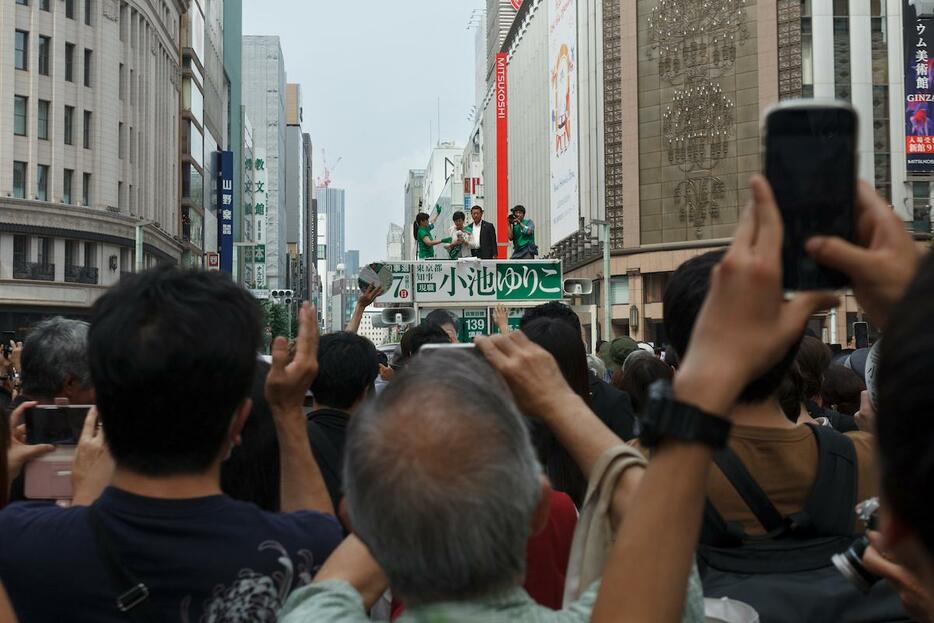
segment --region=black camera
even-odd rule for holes
[[[507,214],[507,222],[510,226],[514,225],[517,221],[517,217],[513,214],[509,214],[508,216]]]
[[[831,560],[839,572],[845,577],[858,589],[864,593],[868,593],[876,582],[878,582],[881,578],[867,570],[863,563],[862,559],[870,543],[868,537],[864,535],[857,540],[844,552],[833,556]],[[874,497],[861,502],[856,508],[857,517],[866,524],[868,530],[875,530],[877,522],[877,512],[880,505],[878,497]]]

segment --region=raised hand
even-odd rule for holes
[[[10,434],[7,457],[8,475],[10,482],[17,477],[26,463],[43,455],[47,454],[55,449],[53,445],[47,444],[30,445],[26,443],[25,425],[22,423],[25,411],[37,405],[37,402],[23,402],[15,409],[11,415],[9,424]],[[0,486],[7,486],[8,483],[0,483]]]
[[[92,407],[89,411],[85,419],[80,439],[76,451],[72,467],[73,505],[89,505],[95,501],[110,482],[115,468],[115,464],[107,446],[103,431],[98,425],[98,413],[96,407]]]

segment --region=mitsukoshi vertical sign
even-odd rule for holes
[[[507,220],[509,205],[508,169],[509,165],[508,154],[508,105],[507,82],[507,53],[497,53],[495,59],[495,100],[496,122],[496,179],[497,231],[498,243],[505,245],[508,241],[508,234],[509,226]],[[505,258],[507,246],[499,246],[499,257]]]
[[[548,0],[549,36],[548,40],[550,117],[549,122],[550,156],[550,242],[553,244],[578,231],[579,207],[578,87],[577,68],[577,0]]]
[[[905,124],[907,172],[934,172],[934,122],[931,118],[931,107],[934,94],[932,87],[932,66],[930,54],[931,45],[934,41],[934,3],[930,0],[903,0],[903,18],[905,105]]]

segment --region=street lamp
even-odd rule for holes
[[[610,329],[611,323],[611,316],[610,287],[611,283],[610,270],[610,225],[609,221],[591,219],[590,224],[600,227],[600,234],[603,244],[603,271],[604,311],[604,324],[602,328],[603,339],[606,341],[612,341],[612,333]]]

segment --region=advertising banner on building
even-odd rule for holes
[[[267,255],[266,251],[267,233],[268,192],[267,187],[267,173],[264,150],[256,149],[252,165],[253,177],[253,186],[252,190],[254,199],[253,210],[253,220],[254,241],[256,245],[254,255],[254,279],[256,288],[262,289],[267,287]]]
[[[934,42],[934,3],[929,0],[903,0],[903,22],[904,58],[906,155],[908,172],[934,172],[934,121],[931,117],[934,94],[932,87],[932,68],[928,41]]]
[[[550,149],[550,243],[554,244],[577,231],[579,222],[579,173],[577,45],[577,0],[549,0],[549,38],[548,42],[550,117],[549,133]]]
[[[217,177],[218,235],[219,270],[232,274],[233,269],[233,174],[234,164],[232,151],[217,151]]]
[[[507,53],[497,53],[495,59],[495,90],[496,126],[496,229],[499,246],[498,251],[498,257],[505,260],[507,250],[509,225],[507,219],[509,212],[508,161],[508,104],[507,81]]]
[[[393,265],[393,286],[376,301],[381,304],[396,303],[440,303],[497,302],[520,302],[558,300],[562,298],[562,269],[560,260],[512,261],[463,261],[429,261],[407,264]]]

